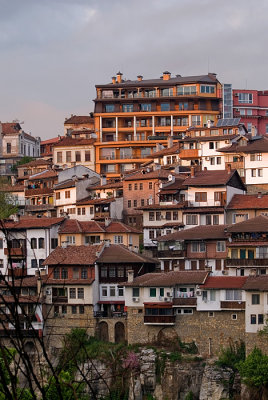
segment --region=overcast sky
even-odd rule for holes
[[[0,121],[5,122],[17,119],[24,122],[23,129],[43,139],[50,138],[63,133],[64,119],[72,114],[85,115],[94,110],[95,84],[109,83],[113,75],[119,70],[124,73],[124,79],[136,79],[137,74],[142,74],[144,79],[160,77],[163,71],[168,70],[174,75],[179,73],[183,76],[205,74],[209,71],[217,73],[218,79],[224,83],[232,83],[234,88],[268,89],[267,78],[267,32],[268,0],[0,0]]]

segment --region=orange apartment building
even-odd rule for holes
[[[96,94],[94,115],[97,140],[95,144],[96,152],[96,172],[106,175],[108,179],[118,177],[124,172],[138,167],[143,163],[149,161],[151,155],[156,149],[156,143],[167,145],[167,139],[171,136],[175,140],[181,138],[183,133],[191,126],[200,127],[206,126],[208,120],[216,121],[221,113],[221,105],[222,87],[215,74],[211,74],[199,76],[184,77],[177,75],[172,78],[170,72],[165,71],[162,77],[155,79],[143,80],[143,76],[138,76],[136,80],[123,80],[120,72],[112,78],[112,82],[104,85],[96,85]]]

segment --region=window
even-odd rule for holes
[[[238,300],[238,301],[242,300],[242,292],[241,290],[233,289],[227,289],[226,292],[226,300],[230,300],[230,301],[234,300]]]
[[[209,149],[214,149],[214,142],[209,142]]]
[[[11,143],[7,143],[6,146],[6,151],[9,155],[11,152]]]
[[[256,324],[257,320],[256,319],[256,314],[251,314],[250,318],[251,320],[251,324]]]
[[[208,317],[214,317],[214,312],[208,312]]]
[[[166,214],[166,219],[167,221],[171,221],[171,215],[172,215],[170,211],[167,211]]]
[[[207,202],[207,192],[196,192],[195,195],[195,202]]]
[[[128,184],[128,190],[131,191],[132,189],[132,184]]]
[[[252,131],[252,124],[253,123],[249,122],[248,121],[247,126],[248,133],[251,133]]]
[[[221,163],[221,157],[216,157],[217,163],[217,165],[220,165]]]
[[[137,207],[137,200],[134,200],[133,203],[133,207]]]
[[[185,95],[196,94],[196,86],[185,86],[179,85],[181,86],[177,86],[177,95]]]
[[[101,267],[101,277],[105,278],[105,277],[109,276],[107,274],[107,267]]]
[[[256,169],[251,169],[251,177],[256,177]]]
[[[149,103],[142,103],[144,104],[140,104],[140,110],[146,112],[150,112],[151,110],[151,104]]]
[[[75,243],[75,236],[66,236],[66,240],[68,245],[74,245]]]
[[[106,104],[105,107],[105,112],[110,113],[110,112],[114,112],[115,106],[114,108],[114,104]]]
[[[73,306],[71,307],[72,311],[72,314],[77,314],[77,306]]]
[[[56,305],[54,307],[54,315],[60,314],[59,313],[59,307],[60,306]]]
[[[107,288],[107,286],[103,286],[102,289],[102,295],[103,297],[107,297],[108,293]]]
[[[201,125],[201,116],[199,115],[193,115],[192,118],[192,126]]]
[[[65,199],[71,198],[70,197],[70,191],[65,191]]]
[[[66,268],[62,268],[61,273],[61,278],[64,279],[68,279],[68,270]]]
[[[258,314],[258,324],[263,324],[264,322],[264,318],[263,314]]]
[[[210,157],[210,165],[215,165],[215,157]]]
[[[149,212],[149,221],[154,221],[155,219],[155,213],[153,212]]]
[[[186,224],[189,225],[197,225],[197,215],[193,214],[187,214],[186,217]]]
[[[36,238],[32,238],[31,241],[31,249],[37,249],[37,239]]]
[[[154,230],[149,230],[149,239],[154,239]]]
[[[87,268],[82,268],[81,271],[81,279],[87,279],[88,277],[88,272]]]
[[[115,235],[114,238],[114,244],[123,244],[123,236],[119,235]]]
[[[161,103],[160,107],[161,111],[170,111],[170,104],[168,103]]]
[[[262,177],[263,175],[263,169],[259,169],[257,170],[258,172],[258,177]]]
[[[206,246],[204,242],[192,242],[191,245],[191,251],[194,252],[205,252],[206,250]]]
[[[256,305],[260,304],[260,295],[258,294],[252,294],[252,305]]]
[[[36,259],[32,259],[31,262],[31,268],[37,268],[38,264],[37,265],[37,260]]]
[[[75,267],[74,269],[73,267],[73,271],[72,278],[75,279],[79,279],[79,269]]]
[[[138,184],[136,182],[134,185],[134,190],[138,190]]]
[[[131,200],[128,200],[127,205],[128,203],[128,208],[131,208]]]
[[[62,152],[57,152],[57,163],[62,163]]]
[[[85,306],[81,305],[79,307],[79,314],[84,314],[84,307]]]
[[[123,278],[125,276],[124,271],[124,267],[118,267],[117,272],[117,276],[121,278]]]
[[[77,208],[77,215],[81,215],[81,208]]]
[[[116,295],[116,290],[115,286],[110,286],[110,297],[115,297]]]
[[[211,223],[211,215],[206,215],[206,225],[211,225],[212,221]]]
[[[91,161],[91,156],[90,151],[85,151],[85,161],[87,162]]]
[[[173,211],[173,219],[174,221],[178,220],[178,212],[177,211]]]
[[[211,94],[215,93],[215,86],[213,85],[200,85],[200,92],[203,93],[209,93]]]
[[[157,211],[156,214],[156,221],[160,221],[161,219],[161,211]]]
[[[215,290],[211,290],[209,291],[210,293],[210,301],[215,301],[216,299],[216,294]]]
[[[150,288],[150,297],[156,297],[156,288]]]
[[[150,182],[149,181],[148,186],[150,190],[153,189],[153,182]]]
[[[140,190],[143,190],[143,183],[140,183]]]
[[[0,239],[0,249],[3,249],[3,239]]]
[[[123,104],[122,107],[122,111],[125,112],[133,112],[133,104]]]
[[[61,198],[60,194],[61,196],[60,192],[56,192],[56,200],[59,200]]]
[[[80,151],[76,151],[75,154],[75,161],[77,162],[81,162],[81,155]]]
[[[226,249],[226,245],[225,241],[218,241],[217,244],[217,252],[224,252]]]
[[[213,215],[213,225],[219,225],[219,215]]]
[[[160,288],[159,291],[160,296],[163,297],[164,295],[164,288]]]
[[[78,288],[77,293],[78,291],[78,299],[84,299],[84,288]]]
[[[3,268],[4,267],[4,263],[3,259],[0,259],[0,268]]]
[[[58,246],[58,239],[56,238],[52,238],[51,241],[51,248],[54,249]]]
[[[53,278],[56,279],[60,279],[60,272],[59,268],[55,268],[53,272]]]
[[[70,288],[69,291],[69,295],[70,299],[76,299],[76,288]]]
[[[119,297],[123,297],[124,295],[124,288],[122,286],[118,286],[118,295]]]
[[[44,246],[44,238],[39,238],[38,241],[38,246],[40,250],[42,248],[43,250]]]
[[[231,317],[232,320],[237,320],[237,314],[232,314]]]
[[[66,151],[66,162],[69,162],[70,164],[71,160],[71,151]]]
[[[252,104],[253,102],[253,98],[252,93],[238,93],[238,99],[239,103]]]
[[[116,272],[115,267],[110,267],[109,270],[109,277],[115,278],[114,277],[116,276]]]
[[[139,297],[139,288],[137,288],[133,287],[132,290],[132,296],[135,297]]]
[[[61,310],[62,310],[62,314],[67,314],[67,306],[66,305],[62,305]]]
[[[145,200],[143,199],[141,199],[141,206],[143,207],[145,204]]]

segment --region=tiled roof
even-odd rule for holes
[[[54,225],[59,224],[64,221],[63,217],[58,218],[54,217],[50,218],[46,217],[39,218],[35,217],[21,217],[19,222],[8,222],[4,223],[4,227],[7,229],[14,229],[18,230],[22,229],[49,228],[49,227]]]
[[[21,165],[18,166],[18,169],[23,168],[21,169],[28,167],[33,167],[44,166],[48,166],[52,165],[52,162],[47,160],[41,159],[38,159],[31,161],[25,164]]]
[[[93,123],[94,125],[94,118],[89,116],[80,116],[74,115],[69,118],[65,120],[64,124],[86,124]]]
[[[268,291],[268,276],[266,275],[260,275],[262,276],[257,276],[253,277],[253,276],[248,277],[243,287],[244,290],[264,291]]]
[[[90,278],[88,279],[53,279],[53,277],[48,277],[44,283],[46,285],[73,285],[71,286],[80,285],[87,286],[93,283],[95,279]]]
[[[2,185],[0,188],[1,191],[13,193],[11,192],[24,192],[24,185],[17,184],[12,186],[10,185]]]
[[[124,180],[127,181],[145,180],[150,179],[167,179],[169,175],[173,175],[170,171],[163,169],[158,169],[153,171],[147,172],[146,168],[142,170],[140,170],[130,175],[125,177]]]
[[[69,179],[67,180],[62,182],[54,185],[54,190],[57,190],[70,188],[75,187],[75,181],[73,179]]]
[[[88,189],[89,190],[96,190],[103,189],[103,190],[112,188],[116,189],[117,188],[123,188],[123,182],[111,182],[113,183],[108,183],[104,185],[89,186]]]
[[[0,282],[0,287],[6,287],[6,288],[15,286],[16,287],[36,287],[37,285],[37,277],[33,276],[29,277],[23,277],[19,279],[15,279],[10,281],[4,281]]]
[[[54,266],[61,265],[91,265],[95,263],[99,256],[99,252],[103,249],[104,243],[99,245],[75,246],[67,246],[66,248],[58,247],[53,251],[50,254],[43,263],[43,265],[49,265],[47,266],[54,265]]]
[[[95,233],[101,233],[105,232],[105,229],[98,222],[94,221],[81,221],[74,219],[66,219],[59,229],[59,233],[62,234],[71,233],[69,234],[82,233],[90,233],[88,232]]]
[[[165,186],[164,187],[160,189],[162,193],[162,191],[166,191],[175,189],[178,190],[185,188],[186,188],[183,183],[184,183],[185,179],[185,176],[176,176],[175,181],[173,182],[168,183],[170,184],[165,184]]]
[[[38,195],[42,195],[53,194],[54,192],[52,188],[49,188],[45,187],[47,188],[43,188],[27,189],[25,191],[25,197],[30,196]]]
[[[193,285],[197,284],[199,285],[204,283],[209,273],[205,271],[170,271],[172,272],[154,273],[148,273],[138,277],[134,278],[133,282],[129,283],[128,281],[124,286],[131,286],[152,287],[156,286],[159,287],[166,287],[164,286],[172,287],[179,284],[189,285]]]
[[[232,198],[227,207],[227,209],[233,210],[260,209],[267,209],[268,207],[268,195],[265,195],[261,194],[260,196],[256,194],[248,195],[235,194]]]
[[[155,86],[155,85],[160,86],[172,86],[177,84],[196,83],[208,83],[212,84],[212,83],[216,84],[218,82],[217,79],[212,77],[208,75],[202,75],[198,76],[190,76],[184,77],[180,76],[172,77],[168,80],[164,80],[160,78],[154,79],[143,79],[142,81],[134,80],[125,80],[127,81],[122,80],[122,82],[114,84],[110,83],[103,85],[94,85],[98,88],[112,88],[134,86],[142,87]]]
[[[202,207],[187,207],[184,211],[185,214],[188,213],[192,214],[197,213],[205,213],[203,214],[210,213],[224,213],[224,207],[217,206],[213,207],[206,206]]]
[[[146,257],[138,253],[134,252],[130,250],[126,247],[122,245],[113,245],[113,244],[108,247],[105,247],[104,251],[103,251],[98,260],[98,263],[144,263],[157,264],[159,261],[148,257]]]
[[[169,155],[178,154],[179,152],[180,147],[180,143],[177,143],[172,146],[173,147],[167,148],[165,148],[159,151],[152,154],[153,155],[148,156],[148,158],[155,158],[164,156]]]
[[[235,138],[239,137],[239,135],[235,134],[231,135],[221,135],[209,136],[187,137],[186,137],[180,141],[183,142],[201,142],[214,141],[216,140],[218,142],[227,140],[231,140]],[[214,127],[214,129],[218,129],[216,128]]]
[[[228,232],[235,233],[246,232],[244,233],[257,232],[268,232],[268,217],[264,216],[265,215],[261,215],[254,218],[249,219],[245,221],[231,225],[227,228]]]
[[[131,226],[129,226],[119,221],[111,221],[111,222],[106,228],[105,226],[105,231],[108,233],[118,233],[116,232],[123,233],[138,233],[136,234],[142,233],[141,231]]]
[[[223,152],[230,153],[228,152],[234,153],[232,152],[247,153],[256,153],[254,152],[267,153],[268,151],[268,137],[267,135],[263,135],[256,138],[253,138],[253,140],[249,140],[246,145],[239,145],[239,141],[238,143],[234,143],[230,146],[218,149],[218,151]]]
[[[107,199],[92,199],[90,195],[89,197],[86,198],[78,201],[76,203],[77,206],[82,205],[92,205],[105,204],[110,203],[115,201],[115,199],[114,197]]]
[[[91,138],[91,139],[80,138],[64,137],[64,138],[54,144],[53,147],[68,147],[86,145],[93,145],[96,139]]]
[[[21,127],[19,123],[15,122],[10,122],[12,123],[2,123],[2,133],[6,134],[10,134],[17,133],[21,130]]]
[[[60,139],[64,137],[65,136],[57,136],[57,137],[50,139],[42,141],[41,141],[40,145],[52,144],[57,143]]]
[[[208,277],[206,281],[202,287],[200,288],[205,289],[242,289],[243,286],[247,280],[247,277],[228,276],[224,277],[219,276],[215,276],[213,277]]]
[[[180,202],[182,203],[172,204],[162,205],[158,204],[148,205],[141,207],[140,207],[136,209],[147,210],[158,210],[173,209],[181,209],[185,207],[185,202]]]
[[[226,185],[233,176],[235,174],[237,174],[236,170],[232,170],[229,174],[227,170],[209,170],[205,171],[195,172],[195,176],[186,178],[184,182],[184,185],[189,186],[206,186],[204,187],[213,186],[219,186]]]
[[[55,171],[51,169],[48,169],[43,171],[30,176],[29,179],[29,180],[44,179],[56,177],[58,176],[58,173]]]
[[[158,238],[158,241],[162,241],[191,240],[206,240],[223,239],[227,238],[226,231],[227,225],[200,225],[195,227],[187,229],[167,235]]]

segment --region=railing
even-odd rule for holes
[[[162,250],[158,251],[158,256],[159,258],[172,257],[185,257],[185,251],[181,250]]]
[[[196,306],[197,304],[197,298],[193,297],[191,298],[173,298],[173,305],[192,306]]]
[[[68,301],[68,297],[66,296],[52,296],[52,303],[56,302],[57,303],[67,303]]]
[[[10,254],[11,258],[13,256],[26,257],[26,249],[22,248],[4,248],[4,255],[9,256]]]
[[[43,204],[39,205],[26,205],[25,207],[25,211],[41,211],[52,210],[56,207],[52,204]]]
[[[245,308],[245,302],[243,301],[221,301],[221,308],[224,309],[233,309],[244,310]]]
[[[125,318],[127,317],[127,313],[125,312],[111,312],[111,313],[109,316],[107,312],[97,311],[95,312],[94,313],[94,317],[97,318]]]
[[[226,265],[229,266],[268,266],[268,258],[261,258],[257,259],[226,259]]]
[[[26,267],[24,268],[9,268],[8,271],[8,276],[11,277],[12,277],[12,276],[16,278],[17,277],[26,277],[27,275],[27,269]]]
[[[159,315],[153,316],[155,315],[145,315],[144,318],[144,323],[151,323],[164,325],[167,324],[175,324],[175,320],[176,316],[174,315]]]

